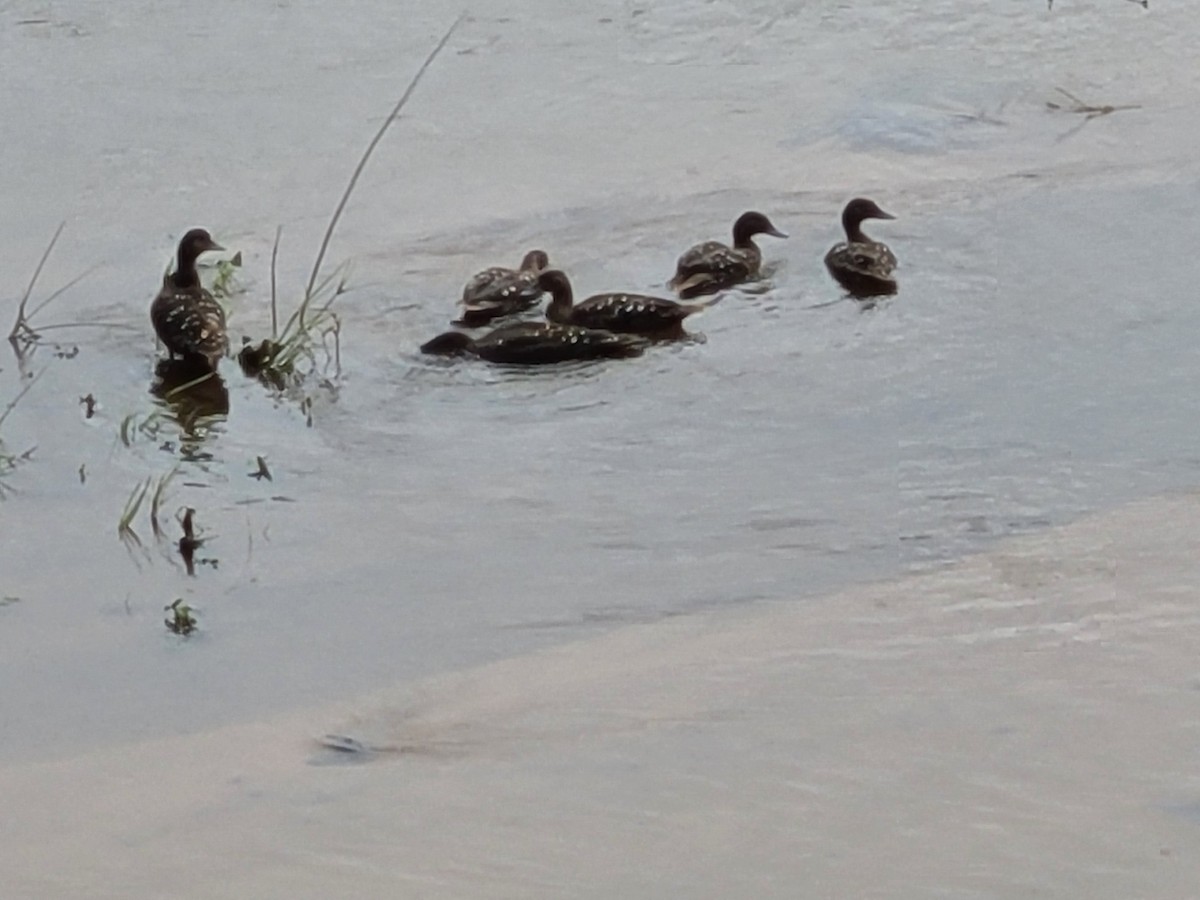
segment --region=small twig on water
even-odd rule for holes
[[[1116,111],[1140,109],[1141,105],[1122,105],[1118,106],[1110,105],[1097,106],[1088,104],[1075,95],[1060,87],[1054,89],[1070,100],[1072,105],[1066,106],[1050,101],[1046,101],[1047,108],[1058,111],[1064,111],[1076,114],[1083,114],[1089,119],[1111,114]]]

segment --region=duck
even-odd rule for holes
[[[555,324],[605,330],[610,332],[657,337],[679,336],[685,318],[706,308],[719,300],[719,296],[706,302],[696,303],[681,303],[673,300],[641,294],[612,292],[593,295],[577,304],[573,303],[573,291],[568,277],[560,270],[551,269],[541,273],[537,281],[541,289],[550,293],[552,298],[546,310],[547,319]]]
[[[716,241],[708,241],[693,246],[680,256],[677,262],[676,272],[669,285],[683,299],[709,294],[758,278],[762,253],[752,238],[760,233],[786,239],[787,234],[774,226],[765,214],[754,211],[746,211],[733,224],[733,246]]]
[[[647,342],[635,336],[548,322],[520,322],[497,328],[476,339],[460,331],[446,332],[435,337],[420,347],[421,353],[441,355],[472,354],[492,363],[527,365],[553,364],[569,361],[638,356],[643,352]]]
[[[496,318],[524,311],[534,306],[544,292],[537,286],[538,273],[549,267],[549,257],[543,250],[531,250],[526,254],[518,270],[502,267],[492,267],[479,272],[470,279],[464,288],[460,304],[464,308],[457,323],[470,327],[481,325]]]
[[[196,267],[196,260],[202,253],[223,250],[205,229],[195,228],[187,232],[178,244],[175,272],[164,275],[161,288],[150,307],[151,322],[158,337],[166,347],[170,358],[190,361],[214,371],[228,348],[224,310],[208,290],[202,286]]]
[[[894,220],[895,216],[882,210],[874,201],[864,198],[855,198],[846,205],[842,214],[842,222],[847,240],[834,245],[824,257],[825,264],[831,275],[854,297],[868,297],[895,294],[897,287],[893,272],[897,265],[896,257],[886,244],[872,240],[862,231],[861,224],[866,219]]]

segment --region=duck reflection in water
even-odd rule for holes
[[[182,454],[186,459],[207,458],[208,454],[199,453],[199,446],[208,435],[214,422],[225,419],[229,411],[229,397],[227,388],[221,376],[202,360],[186,359],[163,359],[157,363],[150,393],[157,398],[180,429],[180,441]]]

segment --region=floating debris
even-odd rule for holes
[[[257,467],[256,471],[248,473],[248,476],[257,480],[265,479],[269,481],[273,481],[272,475],[268,467],[264,456],[260,455],[256,457]]]

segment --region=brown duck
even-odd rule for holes
[[[498,328],[478,338],[454,331],[436,336],[420,348],[422,353],[444,355],[472,354],[490,362],[523,365],[555,364],[568,361],[637,356],[645,349],[646,341],[633,336],[547,322],[521,322]]]
[[[676,336],[681,333],[684,319],[719,301],[719,297],[700,303],[680,303],[673,300],[640,294],[612,292],[594,295],[578,303],[574,304],[572,287],[564,272],[557,270],[547,270],[539,276],[539,286],[551,294],[552,299],[546,310],[547,317],[551,322],[613,332],[658,337]]]
[[[196,269],[196,260],[203,252],[223,250],[204,229],[194,229],[187,232],[179,242],[175,272],[164,276],[161,290],[150,306],[150,316],[156,334],[166,347],[170,358],[202,363],[213,371],[228,349],[224,309],[202,285]]]
[[[684,299],[708,294],[758,278],[761,262],[761,252],[753,239],[757,234],[766,234],[785,239],[787,234],[777,229],[763,213],[748,210],[740,216],[733,225],[733,246],[716,241],[709,241],[695,245],[678,258],[675,276],[668,284]]]
[[[458,323],[471,327],[484,324],[492,319],[521,312],[530,308],[536,304],[543,292],[537,285],[538,274],[549,266],[548,254],[540,250],[533,250],[526,254],[519,269],[515,270],[503,267],[492,267],[475,274],[464,288],[460,304],[464,308]]]
[[[895,294],[897,287],[893,274],[897,264],[896,257],[886,244],[872,240],[862,231],[861,224],[866,219],[893,220],[894,216],[880,209],[875,202],[864,198],[855,198],[847,204],[842,214],[842,222],[847,240],[834,245],[825,256],[825,264],[831,275],[852,295],[858,297],[869,297]]]

